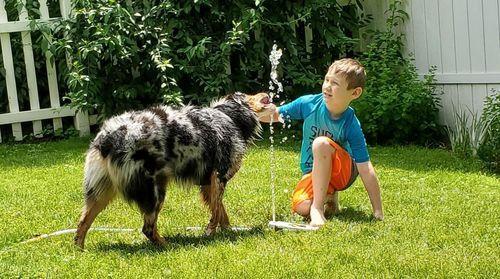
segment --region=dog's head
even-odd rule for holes
[[[260,119],[269,116],[274,113],[276,107],[273,103],[272,105],[270,97],[267,93],[262,92],[253,95],[237,92],[227,97],[231,98],[240,103],[244,103],[248,105],[252,111],[256,112],[258,119]]]

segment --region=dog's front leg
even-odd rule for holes
[[[167,176],[161,172],[156,175],[154,181],[155,195],[156,198],[154,202],[155,206],[153,212],[148,212],[147,210],[143,210],[144,214],[143,216],[144,220],[142,231],[149,240],[156,245],[161,246],[165,246],[166,242],[165,238],[160,235],[158,231],[157,223],[158,217],[163,205],[165,199],[167,180]]]
[[[163,202],[159,202],[156,207],[154,212],[149,214],[145,213],[144,216],[144,224],[142,230],[144,234],[150,241],[156,245],[161,246],[165,246],[166,242],[165,238],[160,235],[158,231],[157,225],[157,221],[159,213],[163,205]]]
[[[217,184],[218,182],[217,172],[214,171],[211,176],[210,183],[209,185],[202,186],[202,194],[204,202],[208,205],[211,212],[211,218],[207,226],[205,231],[205,235],[209,236],[215,233],[218,223],[218,214],[216,205],[216,201],[218,194]]]
[[[225,189],[226,183],[221,183],[217,186],[219,186],[218,208],[218,215],[219,219],[218,220],[218,224],[221,228],[222,229],[226,229],[230,227],[229,219],[224,205],[223,202],[223,196]]]
[[[202,186],[201,192],[203,197],[204,202],[208,205],[211,211],[211,217],[210,221],[205,230],[205,235],[209,236],[215,233],[217,226],[221,225],[221,228],[227,228],[230,226],[229,219],[222,201],[224,190],[225,183],[222,183],[218,177],[217,171],[212,173],[211,180],[211,184],[209,185]]]

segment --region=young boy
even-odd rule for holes
[[[325,212],[332,213],[339,210],[338,199],[338,192],[346,189],[353,183],[359,173],[372,205],[373,215],[376,219],[383,220],[383,215],[381,197],[378,179],[369,157],[363,132],[353,109],[349,106],[351,102],[361,96],[365,82],[366,75],[363,66],[357,61],[353,59],[342,59],[334,62],[329,68],[322,86],[322,93],[313,95],[306,95],[298,98],[292,102],[277,108],[273,119],[283,122],[283,118],[290,119],[304,120],[301,153],[301,168],[303,175],[293,194],[292,207],[293,211],[305,217],[310,217],[312,226],[322,226],[325,222]],[[264,122],[271,122],[267,118]]]

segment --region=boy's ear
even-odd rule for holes
[[[356,99],[360,97],[362,93],[363,90],[362,87],[357,87],[353,90],[352,95],[353,99]]]

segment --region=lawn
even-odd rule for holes
[[[86,250],[82,252],[72,245],[72,233],[23,244],[19,243],[35,236],[69,228],[75,228],[83,201],[81,185],[84,155],[89,139],[74,138],[64,141],[32,144],[0,145],[0,277],[118,277],[122,278],[197,277],[247,278],[306,277],[479,277],[498,278],[500,274],[500,178],[482,172],[479,162],[456,159],[449,151],[414,147],[370,147],[371,156],[381,182],[385,220],[379,223],[370,218],[371,208],[367,195],[359,179],[350,189],[340,195],[341,213],[328,221],[326,226],[315,232],[272,231],[266,228],[271,216],[271,199],[268,144],[260,142],[250,150],[239,173],[229,184],[225,197],[226,207],[233,225],[252,227],[249,231],[220,233],[213,237],[203,237],[201,231],[187,231],[186,227],[207,225],[209,212],[202,206],[196,189],[169,188],[166,203],[159,220],[159,230],[170,243],[164,248],[153,247],[139,231],[121,233],[92,231],[87,235]],[[290,195],[300,174],[298,168],[298,142],[288,142],[275,149],[277,170],[276,176],[277,214],[279,220],[297,220],[289,212]],[[137,209],[117,199],[97,219],[93,227],[131,228],[140,229],[143,223]]]

